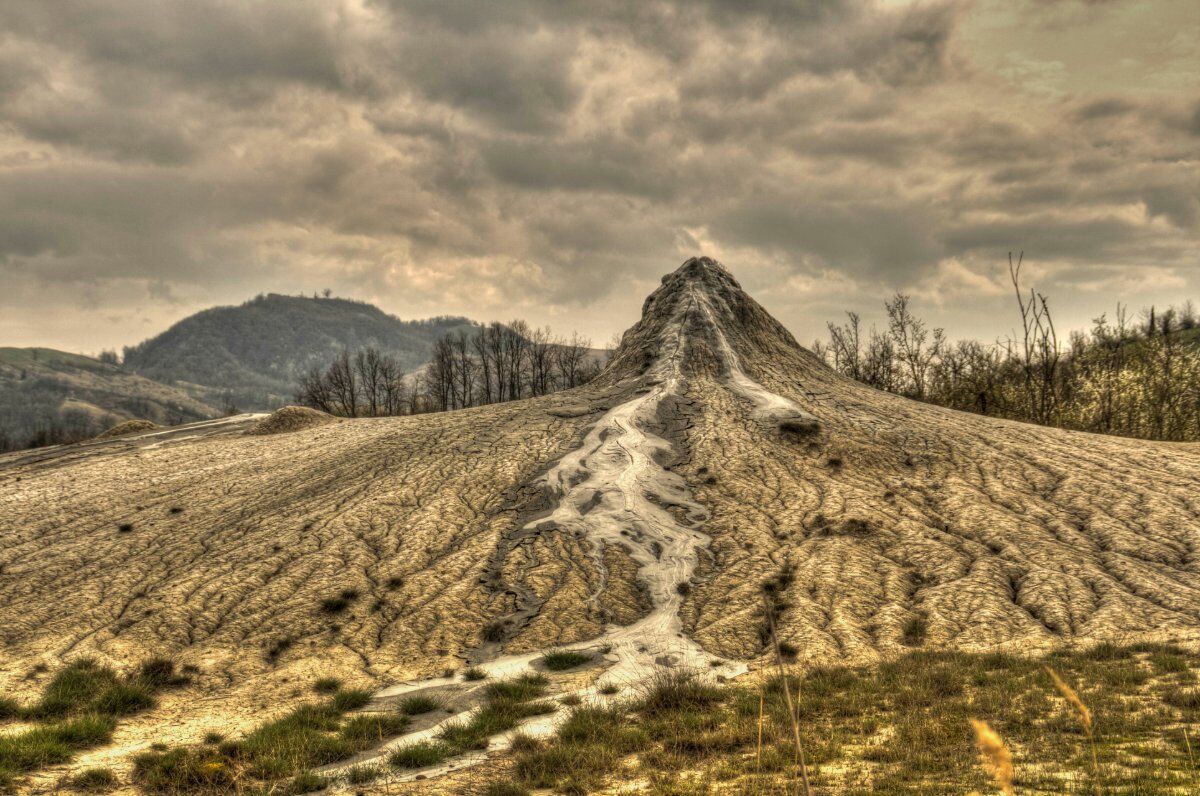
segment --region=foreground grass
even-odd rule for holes
[[[323,788],[327,783],[310,769],[347,759],[403,732],[410,720],[407,712],[369,713],[346,716],[347,712],[365,706],[370,696],[362,691],[335,690],[327,702],[302,705],[282,717],[261,725],[240,740],[140,754],[134,758],[134,780],[143,791],[162,794],[219,794],[263,790],[275,793],[302,793]],[[425,704],[414,703],[407,706],[415,713],[422,712]]]
[[[973,719],[988,723],[1011,752],[1015,792],[1030,793],[1183,794],[1200,790],[1200,692],[1194,671],[1200,659],[1168,645],[1103,646],[1084,651],[1057,653],[1038,660],[945,652],[912,652],[893,662],[869,668],[823,668],[786,680],[795,711],[789,716],[782,678],[775,676],[752,686],[716,688],[685,674],[667,674],[622,705],[576,707],[552,741],[514,747],[512,778],[521,786],[574,794],[591,793],[609,784],[640,782],[649,794],[798,792],[801,771],[792,723],[795,718],[812,793],[869,794],[997,792],[990,770],[981,765]],[[1069,691],[1059,690],[1047,668],[1058,674]],[[1088,724],[1082,722],[1079,706],[1087,710]]]
[[[434,741],[416,743],[400,748],[389,757],[389,763],[395,767],[411,769],[436,765],[453,756],[475,750],[487,749],[490,738],[515,728],[527,718],[552,712],[556,709],[553,704],[536,700],[544,696],[549,682],[543,675],[527,674],[515,678],[492,682],[486,687],[484,703],[466,718],[449,724],[442,728]]]
[[[145,662],[133,673],[123,676],[91,659],[79,659],[69,664],[54,675],[37,700],[26,707],[9,698],[0,703],[0,719],[19,719],[34,723],[35,727],[20,732],[0,734],[0,791],[16,790],[19,776],[50,766],[68,762],[80,751],[108,743],[119,718],[153,707],[156,702],[156,692],[165,687],[183,685],[188,679],[177,674],[173,663],[164,659],[155,659]]]

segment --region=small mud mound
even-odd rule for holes
[[[292,432],[338,422],[337,418],[315,409],[299,406],[287,406],[276,411],[247,430],[245,434],[266,435]]]
[[[157,430],[162,428],[153,422],[142,419],[134,419],[119,423],[93,438],[96,440],[103,440],[138,433]]]

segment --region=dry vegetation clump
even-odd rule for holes
[[[104,440],[132,434],[157,430],[163,427],[151,421],[142,419],[134,419],[118,423],[102,433],[94,437],[95,440]]]
[[[251,435],[268,435],[292,432],[338,422],[338,419],[316,409],[300,406],[286,406],[274,412],[248,429],[245,433]]]
[[[551,742],[512,752],[514,776],[519,786],[573,793],[594,792],[614,783],[642,783],[653,793],[749,793],[800,792],[801,771],[793,727],[799,727],[812,793],[862,794],[1000,792],[1088,792],[1156,794],[1196,792],[1200,779],[1193,742],[1200,734],[1200,701],[1178,696],[1194,693],[1200,657],[1168,644],[1108,645],[1028,659],[1002,654],[914,651],[876,667],[830,667],[763,678],[757,686],[717,687],[685,672],[666,670],[633,701],[607,706],[577,706]]]

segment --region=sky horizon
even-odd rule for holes
[[[1025,250],[1025,283],[1048,295],[1060,330],[1082,329],[1121,301],[1131,309],[1200,299],[1200,11],[1183,0],[877,0],[580,2],[541,0],[299,0],[248,4],[206,0],[12,0],[0,12],[0,346],[42,346],[87,353],[134,344],[209,306],[241,303],[259,293],[332,293],[372,303],[404,319],[459,314],[482,322],[520,317],[565,335],[577,330],[600,346],[633,323],[660,277],[694,254],[715,257],[806,346],[849,309],[879,324],[888,295],[908,292],[919,315],[954,339],[1009,335],[1017,322],[1006,252]]]

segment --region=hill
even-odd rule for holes
[[[217,416],[218,409],[196,399],[183,390],[130,373],[115,365],[84,356],[45,348],[0,348],[0,450],[26,446],[35,440],[44,444],[88,438],[123,420],[139,418],[162,424],[184,423]]]
[[[273,408],[290,402],[295,395],[300,375],[315,365],[327,365],[339,352],[371,346],[394,356],[407,371],[427,363],[435,340],[443,334],[473,325],[465,318],[440,318],[403,322],[372,305],[352,300],[266,294],[238,306],[215,307],[187,317],[155,337],[124,350],[124,367],[149,378],[175,385],[209,401],[231,400],[239,408]]]
[[[1193,498],[1200,487],[1200,449],[1073,432],[958,412],[874,390],[834,372],[796,342],[718,263],[697,257],[664,278],[600,376],[586,386],[534,399],[422,416],[347,420],[276,435],[246,435],[250,420],[181,428],[171,438],[132,436],[75,451],[0,456],[0,684],[29,705],[65,662],[86,654],[129,671],[142,659],[163,655],[190,669],[193,682],[120,725],[113,744],[80,753],[71,766],[106,765],[144,789],[203,776],[221,794],[289,779],[292,793],[322,783],[307,769],[369,793],[517,793],[529,785],[582,794],[662,779],[661,793],[711,792],[677,780],[712,762],[712,781],[742,792],[798,791],[799,757],[774,741],[802,709],[814,778],[820,792],[962,792],[985,787],[978,778],[939,781],[938,774],[976,759],[966,718],[991,718],[1024,703],[1011,731],[1063,732],[1055,702],[1020,702],[1041,689],[1039,654],[1103,643],[1096,651],[1047,659],[1062,670],[1098,679],[1108,759],[1123,731],[1131,749],[1150,750],[1147,727],[1172,727],[1199,704],[1184,688],[1200,665],[1191,650],[1200,636],[1200,521]],[[765,681],[784,661],[805,679],[802,706],[779,708],[785,681]],[[1188,761],[1174,735],[1158,744],[1152,776],[1174,776]],[[1064,742],[1057,766],[1086,760],[1091,724]],[[306,708],[321,677],[361,690]],[[300,710],[228,747],[203,744],[208,732],[235,738],[296,708]],[[1126,712],[1121,700],[1156,696],[1176,688],[1152,713]],[[516,726],[557,741],[520,740],[512,758],[499,754]],[[302,733],[320,752],[280,746]],[[514,789],[483,789],[488,778],[523,782]],[[44,785],[70,770],[41,766]],[[133,760],[153,742],[177,747]],[[755,752],[755,722],[769,745]],[[946,704],[954,727],[933,719]]]

